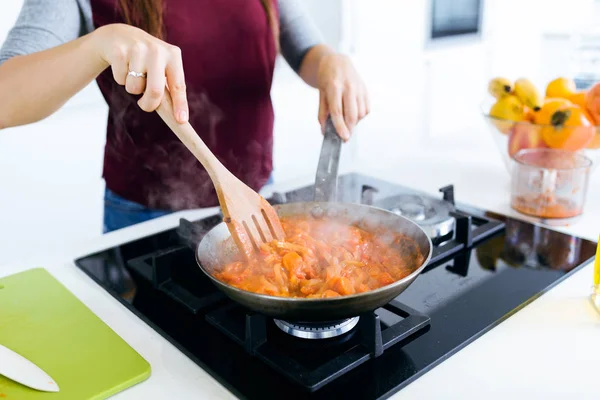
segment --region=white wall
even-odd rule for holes
[[[16,20],[20,9],[23,3],[23,0],[10,0],[2,4],[0,16],[0,42],[4,41],[9,30]]]
[[[481,139],[479,108],[489,70],[487,59],[487,38],[439,46],[428,46],[426,29],[431,4],[427,1],[393,0],[373,0],[368,2],[357,0],[356,52],[354,56],[359,67],[369,86],[373,104],[371,116],[362,124],[359,139],[359,157],[361,162],[400,165],[401,171],[403,156],[420,151],[450,151],[454,148],[464,148]]]
[[[32,251],[44,252],[68,242],[91,239],[101,233],[102,225],[101,212],[104,183],[101,178],[102,155],[105,138],[107,108],[96,85],[92,84],[73,98],[60,110],[52,116],[41,122],[21,127],[7,129],[0,132],[0,243],[12,243],[8,249],[0,245],[0,263],[11,255],[25,254]],[[0,16],[0,42],[3,42],[21,7],[22,0],[12,0],[2,2]]]

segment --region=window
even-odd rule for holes
[[[480,29],[481,15],[481,0],[432,0],[431,19],[431,39],[437,39],[467,35],[478,34]]]

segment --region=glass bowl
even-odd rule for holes
[[[555,129],[550,125],[537,124],[527,121],[515,122],[510,120],[500,119],[489,115],[489,110],[495,100],[491,100],[482,103],[481,110],[484,119],[500,153],[507,170],[510,174],[514,164],[514,156],[521,150],[525,149],[548,148],[542,138],[542,133],[544,129]],[[587,157],[592,161],[590,172],[593,172],[600,161],[600,126],[596,126],[596,136],[591,145],[598,148],[587,148],[577,151]]]
[[[589,181],[590,168],[592,164],[591,160],[581,153],[555,149],[544,148],[522,149],[514,155],[514,164],[512,169],[511,190],[511,208],[523,214],[539,218],[545,221],[552,221],[552,225],[574,222],[583,213]]]

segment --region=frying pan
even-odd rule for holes
[[[429,262],[432,252],[432,242],[423,229],[409,219],[375,207],[360,204],[338,203],[334,202],[336,196],[337,174],[341,146],[341,142],[330,120],[327,123],[317,172],[314,197],[315,201],[284,204],[274,206],[280,217],[299,216],[318,218],[329,216],[369,231],[377,227],[383,227],[393,232],[405,235],[414,240],[423,257],[419,264],[415,258],[416,253],[414,245],[406,245],[398,249],[404,256],[413,260],[412,272],[402,279],[380,288],[358,294],[322,299],[290,298],[258,294],[233,287],[215,278],[212,274],[237,257],[238,252],[225,223],[221,223],[209,231],[198,244],[196,258],[200,268],[220,290],[233,300],[251,310],[272,317],[290,322],[307,322],[334,321],[357,316],[363,313],[372,311],[388,303],[404,291],[417,277]]]

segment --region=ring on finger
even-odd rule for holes
[[[146,78],[146,73],[137,72],[129,69],[128,76],[130,76],[138,78]]]

